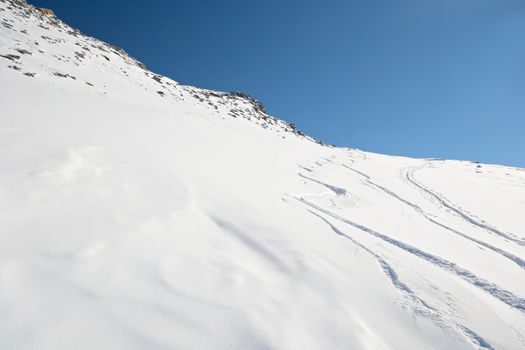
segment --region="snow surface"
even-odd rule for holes
[[[394,157],[326,146],[299,134],[286,123],[267,115],[257,102],[246,97],[184,86],[148,71],[121,50],[79,33],[54,17],[45,16],[22,1],[0,0],[0,243],[0,349],[525,349],[525,170],[470,162]]]

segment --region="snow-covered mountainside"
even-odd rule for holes
[[[222,93],[185,86],[151,72],[120,49],[81,34],[54,17],[19,0],[0,0],[0,349],[466,349],[525,349],[525,170],[463,161],[394,157],[326,146],[299,133],[296,128],[266,114],[261,103],[241,93]]]

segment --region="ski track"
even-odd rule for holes
[[[374,257],[394,287],[399,290],[402,294],[410,300],[413,305],[416,314],[430,319],[438,325],[442,329],[449,328],[463,336],[474,346],[479,349],[493,350],[494,348],[482,337],[467,327],[452,320],[447,317],[430,305],[409,288],[410,287],[400,280],[398,275],[394,268],[379,255],[366,247],[338,228],[322,216],[308,209],[306,209],[313,215],[319,218],[328,225],[335,234],[348,240],[358,247],[365,251]]]
[[[350,225],[362,231],[382,240],[411,254],[427,261],[435,266],[452,273],[474,286],[486,292],[515,310],[525,314],[525,299],[514,295],[512,292],[502,289],[493,283],[480,278],[473,273],[461,267],[454,263],[421,250],[420,249],[381,233],[342,217],[311,202],[301,197],[295,197],[295,199],[304,204],[337,220]]]
[[[404,178],[410,183],[420,190],[433,198],[443,206],[451,211],[464,220],[488,232],[496,235],[520,245],[525,246],[525,240],[517,238],[518,236],[514,234],[508,234],[490,225],[481,222],[477,220],[472,216],[468,214],[464,211],[459,209],[455,205],[451,204],[452,202],[445,197],[432,190],[421,183],[414,178],[414,172],[422,168],[417,168],[411,169],[405,172]]]
[[[472,237],[446,225],[434,219],[419,206],[401,197],[387,188],[376,183],[371,180],[370,176],[362,172],[343,164],[344,167],[364,177],[370,185],[382,191],[401,202],[411,207],[429,221],[434,224],[440,227],[464,238],[482,246],[508,259],[519,266],[520,268],[525,269],[525,260],[522,259],[506,251],[496,247],[488,243]]]
[[[315,179],[311,178],[300,173],[299,172],[299,176],[308,180],[314,182],[323,186],[327,188],[334,193],[339,196],[343,196],[347,194],[347,190],[336,186],[331,185]]]

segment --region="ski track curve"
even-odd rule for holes
[[[494,350],[491,344],[478,334],[467,327],[445,316],[439,311],[430,305],[413,291],[410,287],[400,280],[398,275],[394,268],[379,255],[355,240],[350,236],[342,231],[321,215],[316,213],[311,210],[307,209],[308,212],[325,222],[335,234],[346,239],[359,248],[373,256],[378,263],[392,285],[401,292],[401,294],[410,300],[413,306],[415,313],[431,320],[442,329],[450,329],[462,336],[477,349]]]
[[[415,179],[414,174],[416,171],[421,169],[424,167],[411,168],[404,173],[404,179],[410,183],[421,191],[434,199],[444,207],[448,209],[467,222],[484,230],[525,247],[525,240],[521,239],[516,235],[511,233],[506,233],[491,225],[479,221],[471,215],[460,209],[456,206],[447,198],[424,185],[422,183]]]
[[[473,273],[461,267],[454,263],[442,258],[435,256],[420,249],[398,240],[360,224],[352,221],[321,207],[301,197],[295,197],[295,199],[304,204],[339,221],[354,227],[365,233],[369,234],[406,252],[422,259],[442,269],[454,274],[470,284],[480,289],[509,306],[520,313],[525,314],[525,300],[509,291],[502,289],[495,284],[485,280],[477,276]]]
[[[462,237],[486,248],[508,259],[519,266],[520,268],[525,269],[525,260],[522,259],[504,250],[494,246],[486,242],[479,240],[461,232],[438,221],[433,218],[420,207],[417,205],[401,197],[387,188],[376,183],[371,180],[370,176],[362,172],[352,168],[344,164],[341,165],[349,170],[354,172],[365,178],[368,184],[384,192],[399,201],[413,208],[417,212],[430,222],[446,230]]]
[[[328,184],[316,179],[307,176],[303,174],[299,173],[299,176],[303,178],[323,186],[327,188],[334,193],[339,196],[343,196],[347,194],[347,190],[333,185]]]

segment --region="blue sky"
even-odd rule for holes
[[[60,0],[30,0],[34,5],[52,8],[60,18],[85,33],[122,47],[153,70],[185,84],[224,91],[244,91],[262,101],[269,112],[278,117],[297,124],[300,129],[329,143],[389,154],[474,160],[525,167],[525,0],[398,0],[252,1],[238,0],[220,1]]]

